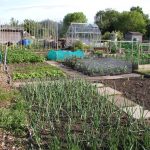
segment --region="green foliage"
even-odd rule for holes
[[[108,32],[106,32],[102,35],[102,39],[105,40],[110,40],[110,32],[106,31]]]
[[[36,29],[36,32],[39,27],[37,23],[35,22],[37,21],[26,19],[24,21],[23,27],[24,25],[24,30],[31,34],[33,37],[34,35],[34,33]]]
[[[73,12],[75,13],[70,13],[65,16],[63,20],[63,23],[67,26],[69,26],[71,22],[84,23],[88,22],[87,21],[87,20],[86,16],[82,13],[84,12]]]
[[[62,63],[67,66],[72,68],[73,70],[75,67],[76,63],[79,59],[80,58],[72,57],[74,58],[67,59]]]
[[[14,102],[12,103],[10,107],[6,108],[0,108],[0,128],[1,128],[12,131],[14,133],[20,135],[24,132],[27,125],[27,119],[26,112],[25,108],[26,106],[23,100],[21,95],[18,93],[16,94],[15,95]]]
[[[96,23],[99,27],[101,29],[102,33],[104,33],[108,31],[111,32],[117,30],[116,27],[117,22],[118,24],[118,17],[120,13],[117,11],[110,9],[106,9],[105,11],[101,11],[97,12],[96,17]]]
[[[150,135],[149,126],[145,124],[143,120],[135,120],[130,117],[109,102],[109,97],[105,95],[100,95],[97,90],[96,86],[92,85],[84,80],[57,80],[49,84],[42,82],[38,84],[30,84],[25,86],[20,89],[23,96],[28,106],[29,125],[33,132],[34,132],[32,140],[34,141],[33,149],[70,149],[74,150],[85,149],[110,149],[114,150],[121,149],[127,150],[132,149],[138,150],[139,149],[149,149],[150,145]]]
[[[119,31],[116,32],[117,36],[117,40],[120,41],[124,39],[124,37],[123,32]]]
[[[72,22],[81,23],[86,23],[87,22],[87,18],[86,17],[83,13],[84,12],[73,12],[75,13],[70,13],[65,16],[63,20],[63,29],[64,33],[62,34],[65,34],[69,26]]]
[[[0,102],[5,101],[11,101],[15,96],[16,92],[13,90],[7,90],[3,88],[0,86]]]
[[[84,49],[84,45],[82,41],[76,41],[73,45],[74,50],[79,50],[77,49],[83,50]]]
[[[70,59],[65,61],[64,64],[65,65],[71,67],[71,68],[81,72],[84,74],[91,76],[97,76],[112,75],[123,74],[127,73],[131,73],[132,71],[132,67],[131,63],[124,61],[118,59],[118,60],[110,58],[100,58],[102,59],[94,58],[85,58],[83,59]],[[100,55],[101,57],[101,53],[97,55]]]
[[[23,24],[25,31],[26,31],[31,35],[36,37],[37,38],[44,38],[42,37],[49,38],[50,36],[55,37],[56,35],[56,25],[57,23],[51,20],[49,20],[49,19],[38,22],[37,22],[33,20],[25,19]]]
[[[117,36],[117,40],[119,41],[123,40],[123,33],[119,31],[115,32],[114,32]],[[103,36],[102,34],[102,39],[105,40],[110,40],[110,37],[111,33],[109,32],[105,32]],[[112,33],[113,33],[113,32],[112,31]]]
[[[33,63],[38,62],[42,62],[44,61],[44,57],[40,56],[37,55],[30,50],[23,48],[22,49],[20,48],[13,49],[9,48],[8,50],[7,57],[7,63],[22,63],[27,62],[25,63],[29,62]]]
[[[19,66],[17,66],[17,65],[13,67],[13,71],[12,76],[13,80],[23,79],[27,79],[44,78],[55,78],[64,77],[66,76],[64,72],[57,68],[49,65],[47,64],[42,63],[38,63],[33,65],[31,64],[26,64]]]
[[[10,25],[13,26],[18,26],[19,23],[20,22],[12,17],[10,20]]]
[[[124,33],[128,32],[129,31],[137,31],[143,33],[145,33],[146,23],[146,22],[142,14],[136,11],[132,11],[130,12],[125,12],[121,13],[118,19],[119,23],[118,21],[117,27],[118,29],[119,30]]]
[[[124,34],[129,31],[136,31],[140,32],[144,34],[146,31],[146,27],[148,26],[149,22],[148,16],[144,14],[141,8],[139,7],[133,7],[132,6],[131,11],[125,11],[121,13],[117,12],[117,11],[110,9],[106,9],[105,11],[101,11],[97,12],[95,21],[96,23],[102,31],[102,34],[106,33],[104,32],[120,31]]]
[[[98,57],[102,57],[102,56],[104,52],[100,50],[96,50],[95,52],[94,50],[94,55],[97,55]]]
[[[132,7],[131,6],[130,11],[136,11],[142,14],[144,14],[142,8],[138,6],[136,7]]]

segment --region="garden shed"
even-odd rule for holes
[[[80,23],[71,23],[71,25],[70,25],[66,34],[66,44],[67,46],[71,46],[77,41],[81,41],[85,44],[91,47],[96,47],[101,40],[101,32],[99,28],[96,24]]]
[[[130,41],[135,41],[142,42],[143,35],[141,34],[143,33],[137,32],[129,32],[125,34],[125,40]]]
[[[4,27],[6,26],[1,26],[0,29],[0,44],[5,44],[9,42],[9,43],[16,44],[17,43],[22,39],[23,35],[23,29],[21,28],[7,27],[8,26]]]

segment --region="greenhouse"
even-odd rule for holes
[[[71,24],[68,29],[66,36],[66,41],[67,39],[66,44],[67,46],[71,46],[77,41],[81,41],[85,44],[91,47],[91,48],[98,47],[99,44],[101,40],[101,32],[99,28],[96,24],[79,23],[71,23]]]

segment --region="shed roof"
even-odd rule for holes
[[[138,32],[133,32],[131,31],[126,34],[138,35],[144,35],[142,33]]]
[[[15,27],[14,27],[7,25],[0,25],[0,30],[7,31],[20,31],[18,32],[22,31],[21,32],[25,29],[24,28],[19,26]]]

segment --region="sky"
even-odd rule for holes
[[[62,21],[65,15],[69,13],[78,12],[83,12],[86,16],[88,20],[89,24],[94,22],[94,17],[99,10],[104,10],[108,8],[111,8],[116,10],[120,12],[125,11],[129,11],[132,6],[138,6],[142,7],[143,11],[150,16],[149,5],[150,7],[150,0],[0,0],[0,23],[3,22],[8,22],[12,17],[20,21],[22,21],[25,19],[33,19],[39,21],[43,20],[48,19],[56,21]]]

